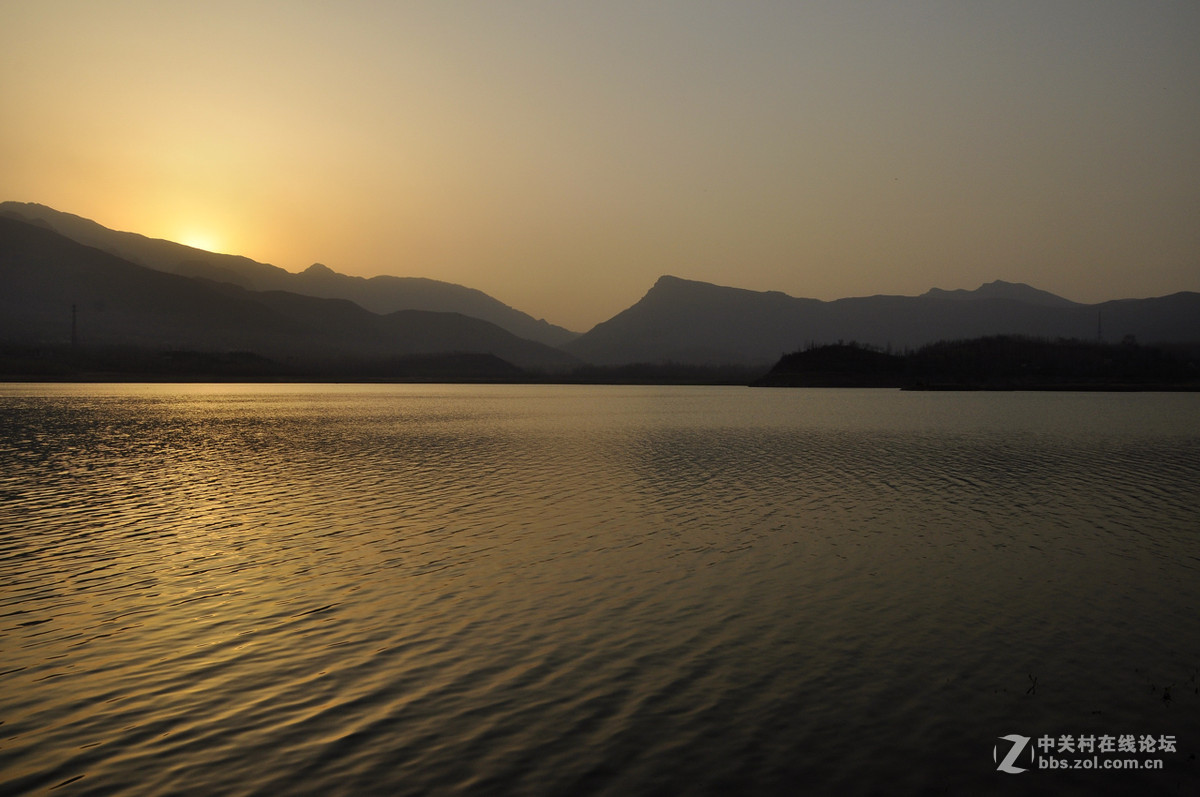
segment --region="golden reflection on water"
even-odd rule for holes
[[[1149,686],[1186,683],[1200,663],[1200,641],[1189,631],[1199,580],[1200,417],[1193,396],[919,395],[889,392],[478,386],[149,386],[4,386],[0,532],[0,788],[148,793],[256,791],[612,793],[790,791],[804,785],[862,793],[988,786],[994,736],[1085,727],[1196,735],[1199,694],[1178,688],[1169,714]],[[1119,779],[1084,785],[1114,792],[1130,784]],[[1039,676],[1038,698],[1025,693],[1031,672]],[[1041,780],[1048,794],[1076,781]]]

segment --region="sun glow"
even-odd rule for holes
[[[219,241],[216,236],[206,232],[193,230],[181,233],[176,241],[190,247],[210,252],[219,252]]]

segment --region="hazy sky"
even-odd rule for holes
[[[425,276],[473,286],[533,315],[582,331],[635,302],[661,273],[818,299],[975,286],[995,278],[1024,281],[1083,302],[1200,289],[1200,1],[996,0],[853,2],[450,2],[161,2],[0,0],[0,199],[39,202],[122,229],[242,254],[298,272],[316,260],[345,273]]]

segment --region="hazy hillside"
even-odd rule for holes
[[[35,204],[0,203],[0,218],[24,219],[121,260],[112,283],[49,257],[46,268],[73,267],[79,272],[60,278],[88,284],[92,303],[69,297],[46,271],[25,305],[9,290],[3,301],[11,310],[2,324],[9,332],[63,338],[69,305],[79,304],[79,325],[115,340],[163,341],[165,345],[331,353],[339,351],[425,353],[454,350],[491,351],[514,363],[561,369],[578,360],[604,367],[638,363],[767,368],[784,353],[807,345],[854,341],[899,351],[938,341],[1005,335],[1118,341],[1130,335],[1145,343],[1200,341],[1200,294],[1186,292],[1152,299],[1128,299],[1086,306],[1027,285],[996,280],[972,291],[932,289],[920,296],[874,296],[825,301],[726,287],[664,275],[640,301],[581,336],[520,313],[477,290],[421,278],[346,276],[317,263],[298,274],[237,256],[214,254],[132,233],[116,232],[90,221]],[[197,293],[197,283],[161,283],[141,273],[134,279],[121,270],[133,264],[153,270],[161,277],[202,279],[205,292]],[[525,350],[511,340],[501,344],[495,328],[544,345]],[[180,295],[180,306],[150,302],[150,297]],[[225,303],[220,311],[203,309],[218,298]],[[14,287],[32,275],[12,276]],[[453,313],[454,321],[434,316]]]
[[[578,334],[532,317],[501,302],[476,289],[425,278],[384,276],[368,279],[340,274],[318,263],[298,274],[241,256],[211,253],[169,241],[149,238],[138,233],[113,231],[93,221],[33,203],[0,202],[0,215],[41,224],[77,242],[94,247],[141,266],[173,274],[230,283],[252,290],[282,290],[318,297],[348,299],[373,312],[384,314],[400,310],[422,310],[459,313],[493,323],[518,336],[557,347]]]
[[[27,345],[65,345],[71,341],[73,305],[78,342],[85,346],[127,345],[158,349],[253,352],[259,355],[290,358],[373,358],[446,352],[489,353],[521,367],[556,370],[571,367],[578,362],[557,349],[518,337],[486,321],[453,313],[407,310],[384,315],[372,313],[347,300],[318,298],[279,291],[255,292],[229,284],[180,276],[142,267],[96,248],[85,246],[44,228],[0,216],[0,342]]]
[[[1084,306],[1024,285],[996,282],[975,291],[933,291],[918,297],[882,296],[843,299],[831,302],[794,298],[778,292],[756,292],[663,276],[639,302],[563,347],[581,358],[601,365],[627,362],[748,363],[771,365],[783,354],[809,344],[857,341],[882,347],[913,348],[936,341],[1009,334],[1052,338],[1096,339],[1099,328],[1108,341],[1132,335],[1145,342],[1200,341],[1200,293],[1181,293],[1155,299],[1124,300]]]
[[[927,298],[976,300],[981,298],[1006,299],[1055,307],[1066,307],[1079,306],[1077,303],[1043,290],[1038,289],[1022,283],[1011,283],[1000,280],[994,280],[973,291],[963,289],[949,290],[934,288],[922,295]]]

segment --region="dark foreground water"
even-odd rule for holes
[[[714,388],[367,386],[7,386],[0,386],[0,793],[509,794],[940,793],[1197,793],[1200,747],[1200,394],[968,394]],[[1030,737],[1007,773],[997,770],[1015,744],[1002,736]],[[1162,770],[1113,771],[1111,765],[1157,761]],[[1040,769],[1049,752],[1065,769]]]

